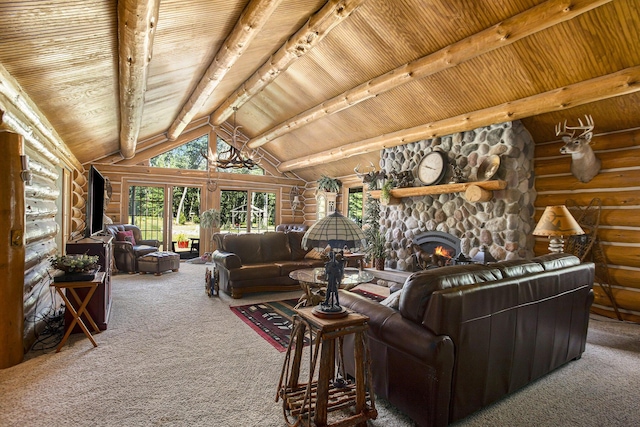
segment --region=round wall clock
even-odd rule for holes
[[[418,165],[416,176],[425,185],[433,185],[439,183],[443,178],[446,171],[446,167],[448,163],[446,154],[440,151],[433,151],[425,155]]]

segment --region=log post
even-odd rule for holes
[[[492,199],[493,195],[493,192],[489,190],[486,190],[477,185],[471,185],[466,189],[465,194],[465,199],[469,202],[473,203],[478,202],[486,202]]]
[[[21,178],[21,161],[22,137],[17,134],[4,131],[0,131],[0,144],[3,148],[3,154],[0,158],[0,192],[0,272],[3,278],[0,282],[0,369],[11,367],[22,362],[24,353],[23,346],[23,297],[25,258],[24,235],[25,217],[24,184]]]

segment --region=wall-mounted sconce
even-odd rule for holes
[[[295,219],[295,213],[296,209],[300,206],[301,202],[300,197],[300,189],[296,186],[295,186],[291,188],[290,193],[290,204],[293,218]]]
[[[32,177],[32,172],[30,171],[28,163],[29,159],[27,155],[21,155],[21,162],[22,170],[20,175],[22,180],[24,181],[26,185],[31,185]]]

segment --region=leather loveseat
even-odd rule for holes
[[[157,240],[148,240],[142,239],[141,229],[135,225],[129,224],[106,224],[106,232],[113,236],[113,255],[117,271],[132,273],[138,272],[138,258],[147,254],[158,251],[161,243]],[[128,231],[132,235],[133,239],[127,239],[126,235]]]
[[[218,273],[220,289],[235,298],[240,298],[246,293],[293,290],[300,289],[298,282],[289,277],[289,273],[298,269],[311,268],[323,266],[326,261],[308,255],[310,251],[301,248],[301,242],[305,232],[276,232],[237,234],[217,234],[214,239],[217,243],[217,247],[212,256]]]
[[[444,426],[461,419],[519,389],[568,362],[580,358],[585,349],[590,306],[593,300],[594,265],[567,254],[550,254],[527,261],[523,260],[500,262],[487,265],[457,265],[414,273],[407,278],[397,298],[397,309],[372,301],[354,293],[340,291],[340,304],[370,317],[368,332],[375,393],[388,400],[421,426]],[[353,375],[353,360],[346,360],[347,371]],[[393,293],[385,302],[393,306]],[[345,348],[354,345],[346,341]]]

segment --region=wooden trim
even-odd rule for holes
[[[386,148],[403,145],[423,139],[428,139],[474,129],[493,124],[516,120],[553,111],[558,111],[602,100],[640,91],[640,66],[635,66],[610,74],[495,106],[433,122],[348,144],[329,150],[294,159],[281,163],[278,169],[285,172],[323,164],[362,154],[373,152]]]
[[[550,27],[569,20],[581,14],[607,3],[613,0],[586,0],[570,3],[560,0],[550,0],[451,45],[381,75],[307,110],[253,138],[249,143],[249,147],[255,148],[265,144],[283,135],[317,120],[344,110],[383,93],[403,85],[453,67],[484,54],[513,43]]]
[[[219,125],[231,116],[235,108],[239,108],[268,85],[295,62],[312,50],[336,26],[345,19],[365,1],[363,0],[329,0],[322,9],[308,19],[306,23],[291,37],[248,79],[212,114],[212,121],[215,125]]]
[[[118,18],[119,64],[119,92],[121,125],[120,126],[120,151],[126,160],[134,157],[142,118],[149,65],[151,59],[156,25],[158,21],[159,5],[160,0],[119,0],[117,8]]]
[[[282,0],[252,0],[244,10],[234,28],[224,42],[202,78],[166,134],[170,140],[175,140],[182,132],[187,125],[203,107],[209,97],[236,62],[242,55],[244,51],[261,30]]]

